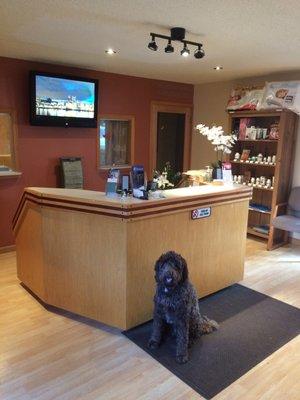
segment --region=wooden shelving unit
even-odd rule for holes
[[[244,175],[246,171],[250,172],[252,177],[257,177],[264,176],[268,178],[274,177],[274,185],[273,189],[253,186],[253,194],[252,203],[268,207],[270,211],[259,210],[249,207],[248,228],[248,233],[267,240],[267,249],[271,250],[288,242],[288,232],[273,228],[271,224],[271,219],[275,217],[276,204],[287,202],[291,187],[291,180],[294,161],[294,155],[298,117],[296,114],[288,110],[276,110],[272,111],[245,111],[229,112],[229,130],[232,132],[237,132],[241,118],[251,118],[251,126],[270,129],[270,126],[275,123],[279,123],[279,140],[265,139],[250,140],[246,139],[238,140],[235,145],[231,154],[233,159],[236,152],[242,153],[243,149],[250,149],[250,157],[262,153],[264,157],[276,155],[276,164],[269,164],[248,162],[250,163],[231,160],[232,163],[233,175]],[[256,231],[254,227],[269,226],[269,233],[264,233]]]

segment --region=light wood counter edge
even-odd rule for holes
[[[252,188],[245,186],[235,186],[229,187],[224,190],[224,186],[220,186],[220,190],[215,192],[211,192],[195,194],[191,194],[184,196],[176,196],[157,199],[141,200],[135,198],[131,198],[128,200],[123,201],[121,197],[111,198],[106,196],[104,192],[100,192],[89,190],[82,190],[83,193],[97,195],[97,194],[102,197],[98,199],[85,197],[74,196],[75,189],[40,188],[30,187],[24,189],[24,191],[42,199],[57,199],[70,202],[100,205],[114,207],[121,209],[144,208],[152,206],[159,206],[164,203],[172,203],[183,202],[194,198],[203,197],[217,197],[223,195],[223,194],[252,193]],[[57,193],[47,193],[48,189],[53,190],[57,190]]]

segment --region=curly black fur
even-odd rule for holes
[[[196,338],[199,338],[202,334],[209,333],[218,328],[218,324],[214,321],[200,314],[197,294],[195,289],[188,279],[188,271],[187,264],[184,258],[172,250],[160,256],[156,263],[155,268],[156,292],[154,298],[154,305],[153,328],[152,334],[148,344],[149,348],[157,348],[161,343],[163,331],[166,325],[170,325],[176,338],[176,359],[178,363],[184,363],[188,361],[188,348]]]

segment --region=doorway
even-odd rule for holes
[[[157,137],[156,160],[156,170],[162,171],[168,161],[172,169],[176,172],[183,171],[184,142],[185,122],[185,114],[176,113],[158,112],[157,119]]]
[[[167,161],[170,162],[172,169],[176,172],[180,172],[188,170],[190,166],[190,148],[192,105],[188,104],[183,104],[160,102],[152,102],[151,107],[150,150],[149,159],[150,163],[149,168],[151,176],[154,169],[162,171]]]

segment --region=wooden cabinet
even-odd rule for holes
[[[267,240],[268,251],[288,242],[288,232],[273,228],[270,223],[271,219],[275,216],[277,205],[287,201],[291,189],[296,137],[298,118],[296,114],[288,110],[274,110],[272,111],[238,111],[229,113],[229,129],[238,135],[238,139],[231,154],[231,158],[233,175],[241,176],[244,185],[249,185],[253,186],[253,197],[250,203],[249,209],[248,226],[248,233],[263,238]],[[253,139],[253,134],[249,136],[249,130],[246,134],[242,127],[246,125],[250,127],[260,128],[261,130],[257,132],[257,137]],[[243,154],[243,150],[250,151],[248,160],[235,160],[235,153]],[[278,125],[278,140],[270,136],[270,130]],[[271,178],[271,187],[267,187],[263,182]],[[276,162],[268,161],[267,157],[276,158]],[[265,133],[262,136],[262,129],[267,129],[267,137]],[[251,184],[251,178],[255,178],[255,184]],[[259,183],[256,183],[257,178],[262,178]],[[264,160],[261,162],[261,154]]]

